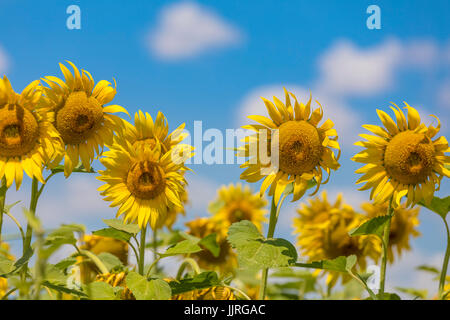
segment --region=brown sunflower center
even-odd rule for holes
[[[423,134],[417,133],[410,131],[404,131],[393,137],[387,146],[384,155],[384,165],[389,175],[402,184],[418,184],[426,181],[428,176],[431,174],[434,163],[434,158],[435,150],[433,145],[431,139]]]
[[[238,222],[242,220],[251,220],[252,216],[251,215],[251,209],[244,203],[234,203],[229,207],[227,211],[228,213],[228,218],[231,223]]]
[[[84,91],[78,91],[70,94],[65,103],[56,113],[56,127],[65,143],[68,144],[78,144],[83,142],[90,138],[91,136],[102,122],[103,118],[103,110],[98,100],[92,97],[88,97]]]
[[[0,156],[9,157],[13,157],[25,155],[35,147],[39,133],[39,127],[35,116],[27,109],[17,105],[6,105],[0,108]]]
[[[303,173],[308,172],[318,165],[322,156],[323,150],[320,137],[317,128],[305,121],[289,121],[282,124],[279,129],[279,166],[281,171],[293,175],[299,175]]]
[[[138,198],[143,199],[154,199],[164,191],[166,184],[165,177],[164,173],[162,169],[158,164],[148,161],[142,161],[134,164],[129,171],[127,176],[126,183],[127,187],[132,194]]]

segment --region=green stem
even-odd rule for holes
[[[157,241],[157,230],[156,227],[153,231],[153,261],[156,261],[158,259],[157,248],[158,248]],[[157,265],[155,262],[155,266],[157,269]]]
[[[380,273],[380,282],[379,295],[382,299],[385,291],[385,285],[386,273],[388,253],[389,244],[389,240],[391,221],[393,214],[392,201],[393,203],[393,197],[391,197],[389,201],[388,211],[389,219],[388,219],[384,228],[382,243],[382,263]]]
[[[102,274],[106,274],[110,272],[109,271],[106,267],[98,257],[98,256],[89,251],[85,250],[79,250],[79,253],[87,257],[92,260],[99,269],[99,270]]]
[[[443,218],[447,234],[447,246],[445,255],[443,265],[440,276],[439,287],[438,295],[440,299],[444,299],[444,290],[447,272],[449,262],[450,254],[450,232],[448,224],[445,218]]]
[[[274,234],[275,228],[277,221],[277,207],[275,204],[274,196],[272,199],[272,201],[270,215],[269,226],[267,236],[267,238],[272,238]],[[264,300],[266,295],[266,290],[268,274],[268,268],[264,268],[262,272],[262,276],[260,288],[259,300]],[[278,205],[281,206],[281,203]]]
[[[8,189],[6,185],[6,179],[4,178],[3,177],[2,182],[0,189],[0,244],[2,240],[2,233],[3,217],[5,202],[7,189]]]
[[[38,197],[38,180],[35,178],[33,178],[32,185],[31,197],[29,209],[30,213],[34,215],[36,214],[36,210]],[[31,226],[28,222],[27,226],[25,238],[25,242],[23,246],[23,254],[28,251],[30,247],[32,238],[33,231]],[[25,270],[27,269],[26,267]]]
[[[146,238],[147,226],[145,226],[142,230],[141,228],[141,233],[139,247],[139,258],[138,271],[140,275],[144,275],[145,254],[145,244]]]
[[[178,280],[180,280],[187,265],[190,265],[195,274],[199,274],[200,273],[200,269],[196,261],[191,258],[185,258],[183,262],[180,266],[177,273],[176,278]]]

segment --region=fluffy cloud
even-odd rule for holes
[[[192,57],[213,49],[221,48],[238,44],[242,38],[240,31],[235,27],[224,20],[212,11],[193,2],[182,2],[166,6],[160,13],[156,28],[149,33],[148,40],[148,44],[151,51],[156,57],[166,60],[175,60]]]
[[[0,46],[0,74],[2,74],[6,72],[9,66],[9,59],[7,54],[5,50]]]
[[[332,119],[338,132],[340,143],[350,146],[357,140],[357,135],[352,129],[355,123],[360,123],[360,117],[358,113],[350,108],[347,104],[340,99],[329,95],[319,90],[312,90],[313,100],[318,100],[324,109],[324,119],[328,118]],[[272,96],[284,97],[283,85],[270,85],[257,88],[248,93],[242,100],[239,111],[238,120],[238,125],[248,124],[250,121],[246,116],[254,114],[268,115],[267,110],[261,98],[262,97],[272,100]],[[299,101],[305,102],[309,100],[310,92],[306,89],[297,85],[286,84],[286,89],[296,95]],[[318,106],[314,101],[313,106]]]
[[[212,200],[216,198],[216,191],[220,186],[218,183],[207,178],[196,174],[190,174],[190,176],[185,178],[189,181],[188,189],[189,201],[187,211],[190,212],[189,219],[191,219],[195,216],[205,216],[209,204]]]
[[[320,74],[316,83],[317,87],[326,92],[338,95],[370,96],[384,91],[393,85],[396,71],[403,67],[413,67],[417,69],[424,69],[432,67],[439,63],[446,63],[445,50],[432,40],[419,39],[403,43],[395,39],[388,39],[380,44],[366,48],[359,47],[349,40],[340,40],[333,44],[318,60],[318,65]]]

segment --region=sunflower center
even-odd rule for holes
[[[37,121],[34,115],[27,109],[17,105],[4,105],[0,110],[0,156],[9,157],[13,157],[25,155],[35,147],[39,133],[39,129]]]
[[[308,172],[318,165],[322,156],[323,150],[320,137],[317,128],[305,121],[289,121],[282,124],[279,129],[279,166],[281,171],[293,175],[299,175],[303,173]]]
[[[83,142],[90,138],[91,136],[102,122],[103,118],[103,112],[102,107],[96,99],[92,97],[88,97],[84,91],[78,91],[70,94],[65,103],[56,113],[56,127],[65,143],[68,144],[78,144]]]
[[[132,194],[138,198],[143,199],[154,199],[164,191],[166,185],[164,173],[162,169],[158,164],[148,161],[142,161],[134,164],[129,171],[127,176],[126,183],[127,187]]]
[[[228,210],[228,218],[231,223],[238,222],[242,220],[251,220],[251,213],[250,215],[251,209],[244,203],[237,203],[232,205],[231,205],[229,209]]]
[[[393,137],[386,148],[384,158],[384,165],[389,175],[402,184],[418,184],[426,181],[428,176],[431,174],[434,163],[434,147],[430,138],[422,134],[409,131],[404,131]]]

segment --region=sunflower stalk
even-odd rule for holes
[[[272,238],[274,234],[275,228],[277,221],[277,205],[276,207],[274,196],[272,199],[271,209],[270,214],[269,227],[267,235],[267,238]],[[265,300],[267,283],[268,277],[268,268],[266,268],[262,270],[262,274],[259,300]],[[281,201],[279,204],[280,208],[281,206]]]
[[[392,196],[389,201],[388,210],[387,215],[388,213],[389,218],[386,223],[384,227],[383,237],[382,242],[382,263],[380,273],[380,277],[379,296],[382,298],[384,294],[385,290],[385,285],[386,273],[388,253],[389,241],[390,230],[392,217],[394,211],[392,206],[393,198]]]
[[[438,297],[441,299],[445,299],[444,289],[445,285],[446,278],[447,272],[450,256],[450,232],[448,224],[445,218],[445,216],[443,220],[445,225],[447,236],[447,244],[446,251],[443,263],[443,266],[441,270],[439,285]]]
[[[3,217],[5,204],[7,188],[6,184],[6,180],[7,179],[3,178],[1,183],[0,192],[0,244],[2,240],[2,233]]]
[[[139,247],[139,256],[138,267],[138,271],[140,275],[144,275],[145,254],[145,245],[147,229],[147,226],[144,226],[141,230],[140,240]]]
[[[190,258],[185,258],[178,270],[176,277],[177,280],[181,280],[181,278],[186,267],[187,266],[189,265],[196,275],[200,273],[200,269],[197,263],[194,259]]]

